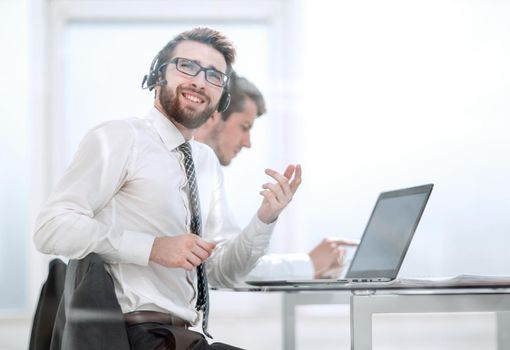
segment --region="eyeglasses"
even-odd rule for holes
[[[205,68],[196,62],[192,60],[184,58],[178,57],[168,62],[161,66],[172,63],[176,65],[176,69],[180,72],[193,77],[197,76],[201,71],[204,71],[206,81],[214,85],[219,87],[223,87],[227,85],[229,78],[230,77],[226,74],[213,68]]]

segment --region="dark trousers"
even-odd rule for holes
[[[163,325],[156,323],[143,323],[140,324],[128,326],[127,329],[131,350],[206,350],[210,349],[215,350],[242,350],[239,348],[221,343],[217,343],[209,344],[205,338],[201,333],[196,332],[182,328],[168,325]]]

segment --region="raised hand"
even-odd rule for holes
[[[175,268],[176,267],[184,268],[186,270],[190,271],[199,265],[209,257],[217,244],[213,242],[208,242],[196,235],[191,233],[187,233],[182,235],[170,237],[158,237],[154,241],[150,256],[150,260],[163,266]]]
[[[277,183],[267,183],[262,186],[263,189],[260,193],[264,198],[260,207],[257,213],[259,219],[263,222],[268,224],[275,221],[279,215],[292,199],[299,186],[301,183],[301,165],[289,165],[283,175],[271,169],[266,169],[265,173],[273,178]]]

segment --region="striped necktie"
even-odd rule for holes
[[[184,164],[189,190],[189,200],[191,211],[191,216],[190,231],[195,234],[201,236],[202,232],[202,225],[200,211],[199,197],[194,164],[191,149],[189,142],[185,142],[177,148],[182,152],[184,159]],[[203,311],[203,316],[202,327],[204,334],[210,338],[212,337],[207,330],[208,324],[209,302],[208,287],[205,262],[197,266],[198,292],[196,308],[199,311]]]

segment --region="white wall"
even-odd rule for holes
[[[0,1],[0,41],[1,45],[0,66],[0,76],[2,80],[0,84],[0,225],[0,280],[3,281],[0,290],[0,309],[4,312],[15,313],[26,306],[26,292],[28,269],[27,245],[31,242],[29,238],[30,176],[30,132],[31,128],[28,113],[28,72],[29,71],[27,5],[26,1],[12,0]]]
[[[303,224],[307,229],[310,244],[322,233],[344,234],[359,238],[378,193],[385,190],[433,182],[435,187],[403,267],[402,275],[438,275],[463,273],[510,274],[507,254],[510,226],[510,193],[507,182],[510,177],[510,143],[508,139],[510,124],[510,3],[502,1],[319,1],[305,1],[303,110],[299,145],[304,164],[305,178],[301,194]]]

